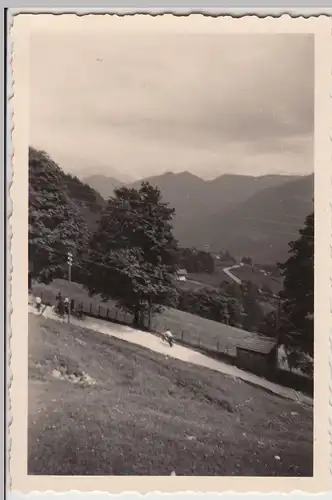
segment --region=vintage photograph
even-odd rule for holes
[[[27,474],[49,476],[208,476],[313,477],[314,315],[314,183],[315,39],[311,33],[229,33],[181,31],[175,21],[173,31],[126,29],[120,17],[118,29],[111,29],[107,22],[87,24],[76,16],[62,15],[31,33],[29,44],[28,257],[28,409]]]

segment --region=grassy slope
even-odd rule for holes
[[[231,270],[232,274],[233,274],[237,277],[243,281],[250,281],[257,286],[261,288],[267,285],[271,290],[274,294],[278,294],[283,288],[283,283],[282,278],[276,278],[272,276],[266,276],[261,273],[257,270],[253,269],[252,267],[247,265],[242,266]]]
[[[222,352],[232,356],[236,356],[236,345],[238,341],[253,334],[240,329],[230,327],[226,325],[175,309],[169,308],[164,310],[162,314],[156,316],[153,320],[152,326],[155,331],[161,332],[170,329],[176,338],[180,338],[190,345],[216,351]],[[117,318],[122,321],[126,319],[127,323],[130,319],[129,314],[124,319],[124,315],[121,311],[117,311],[114,302],[110,301],[106,303],[102,303],[100,297],[96,296],[91,299],[81,285],[63,280],[56,280],[48,286],[40,284],[34,285],[33,289],[34,295],[43,293],[43,299],[52,302],[59,290],[64,295],[83,302],[85,306],[85,310],[89,310],[92,303],[92,311],[97,312],[100,306],[100,315],[105,317],[109,308],[111,318],[117,314]]]
[[[207,273],[191,273],[188,275],[188,279],[206,286],[219,290],[221,283],[226,281],[230,283],[234,282],[223,272],[222,268],[217,268],[215,272],[211,274]]]
[[[174,469],[178,475],[312,475],[312,411],[240,381],[203,368],[183,363],[86,329],[58,323],[30,315],[29,320],[29,391],[28,470],[30,474],[90,475],[107,474],[169,475]],[[87,372],[96,382],[95,386],[81,385],[55,378],[51,373],[61,365],[68,366],[69,373]]]

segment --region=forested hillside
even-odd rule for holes
[[[83,183],[77,178],[64,173],[60,167],[46,153],[30,147],[29,152],[29,266],[33,276],[44,281],[50,281],[55,278],[63,276],[65,269],[66,255],[68,251],[72,251],[77,262],[85,250],[88,243],[90,232],[94,230],[104,202],[103,198],[89,186]]]

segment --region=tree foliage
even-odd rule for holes
[[[228,250],[225,251],[220,253],[219,257],[221,262],[228,262],[236,264],[236,259],[232,256]]]
[[[263,318],[260,325],[259,326],[259,332],[269,337],[276,337],[277,331],[277,312],[275,311],[271,311]]]
[[[189,248],[180,248],[178,252],[178,258],[179,266],[186,269],[190,273],[214,273],[214,260],[210,253],[207,252]]]
[[[47,154],[30,147],[29,152],[29,266],[33,279],[46,283],[66,275],[66,257],[68,250],[74,254],[76,266],[80,264],[80,258],[88,240],[88,231],[87,226],[79,211],[66,192],[64,182],[64,175],[62,171]]]
[[[293,358],[299,350],[313,356],[314,336],[313,314],[314,312],[314,213],[310,213],[305,220],[304,226],[299,232],[299,238],[295,241],[289,242],[289,259],[284,263],[278,265],[284,278],[284,287],[281,293],[282,302],[281,339],[292,353]]]
[[[91,293],[100,293],[104,299],[111,298],[117,300],[120,306],[134,315],[134,323],[138,326],[144,326],[144,320],[148,317],[148,327],[151,320],[151,315],[160,310],[163,305],[174,305],[177,297],[175,282],[177,243],[172,232],[172,219],[175,211],[162,201],[160,191],[148,183],[143,182],[139,190],[122,187],[116,190],[114,197],[110,198],[106,207],[102,213],[99,225],[91,240],[87,273],[86,285]]]
[[[241,307],[240,303],[237,299],[233,298],[227,302],[227,309],[229,320],[229,325],[235,327],[242,327],[242,322]]]
[[[263,313],[261,308],[259,304],[259,291],[257,286],[250,281],[246,281],[241,283],[242,295],[242,302],[245,314],[243,325],[243,329],[250,331],[257,331],[259,326],[263,319]]]
[[[209,319],[219,322],[225,323],[228,321],[227,306],[227,302],[218,290],[204,289],[194,291],[192,290],[180,290],[179,293],[178,309]]]
[[[97,223],[100,217],[101,212],[106,203],[102,196],[89,186],[75,176],[63,172],[63,182],[65,191],[76,206],[86,222],[90,231],[95,231]]]
[[[241,260],[241,262],[250,266],[254,265],[253,264],[253,261],[251,257],[244,256]]]
[[[261,290],[263,293],[265,295],[269,297],[273,296],[273,292],[270,286],[266,283],[264,283],[261,288]]]

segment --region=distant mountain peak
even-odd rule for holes
[[[136,178],[128,174],[121,172],[113,167],[102,167],[90,166],[92,167],[87,167],[82,170],[80,170],[78,174],[80,178],[99,177],[108,178],[112,178],[123,184],[134,182]],[[97,172],[93,175],[91,175],[91,172]]]
[[[82,179],[83,182],[88,184],[95,190],[101,194],[104,199],[106,199],[113,195],[115,189],[122,187],[125,183],[113,177],[100,174],[96,174],[92,175],[86,177]]]
[[[176,174],[178,178],[179,177],[180,177],[184,179],[195,179],[200,181],[205,182],[202,178],[191,172],[187,171],[182,171],[184,172],[178,172],[180,173]]]

